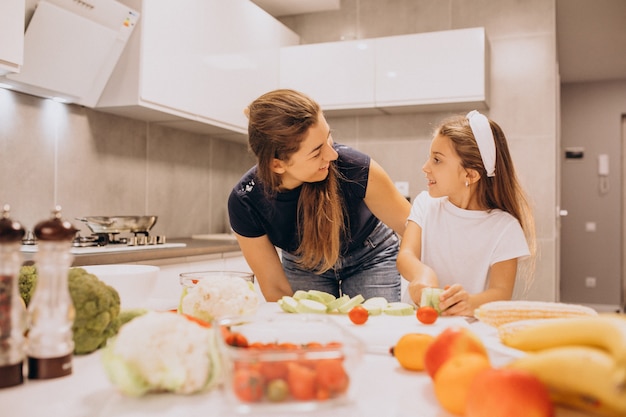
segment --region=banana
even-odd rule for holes
[[[515,359],[506,366],[513,368],[524,370],[533,374],[537,377],[548,387],[553,401],[558,404],[567,406],[609,417],[626,417],[626,385],[613,382],[612,378],[618,366],[612,356],[603,350],[585,346],[563,346],[543,350],[536,353],[530,353],[522,357]]]
[[[498,329],[500,339],[503,344],[522,351],[537,351],[554,347],[576,345],[594,347],[606,350],[622,368],[621,377],[626,380],[626,317],[609,313],[591,317],[574,317],[570,318],[538,320],[528,325],[515,327],[515,323],[510,324],[511,328],[505,325]],[[617,371],[618,377],[621,372]]]

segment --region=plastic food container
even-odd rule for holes
[[[273,316],[264,316],[225,318],[215,321],[222,332],[219,345],[224,366],[224,381],[223,388],[230,403],[236,411],[243,413],[282,411],[293,412],[310,411],[344,404],[353,398],[359,378],[355,375],[362,360],[364,344],[329,318],[316,315],[298,315],[280,314]]]

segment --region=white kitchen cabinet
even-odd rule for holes
[[[3,0],[0,4],[0,75],[11,73],[19,73],[23,64],[24,48],[25,12],[25,0]]]
[[[397,36],[376,39],[376,72],[375,94],[377,107],[384,109],[388,112],[405,111],[415,107],[433,105],[451,109],[468,107],[475,108],[485,108],[488,104],[489,50],[484,28],[465,29]]]
[[[331,42],[287,47],[281,48],[280,59],[280,88],[291,88],[306,93],[316,100],[325,111],[332,111],[358,109],[373,109],[375,104],[375,53],[373,40],[360,40],[356,41]]]
[[[297,44],[300,37],[249,0],[146,0],[142,1],[134,0],[140,8],[142,15],[141,21],[96,108],[102,110],[152,121],[160,124],[212,133],[236,132],[243,135],[247,130],[247,121],[243,113],[245,106],[258,96],[279,86],[279,69],[280,47]]]
[[[332,42],[286,47],[281,48],[281,62],[280,85],[301,90],[312,96],[322,107],[326,113],[334,115],[406,112],[424,110],[455,110],[482,109],[488,107],[489,55],[488,43],[484,28],[465,29],[375,38],[352,41]]]

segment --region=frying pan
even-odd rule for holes
[[[131,232],[135,233],[140,232],[148,232],[156,223],[158,216],[86,216],[88,217],[77,218],[77,220],[84,222],[93,233],[114,233]]]

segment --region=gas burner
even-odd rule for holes
[[[78,233],[73,242],[73,247],[82,247],[105,246],[110,245],[141,246],[165,244],[166,240],[165,236],[150,236],[148,232],[142,232],[133,232],[133,235],[129,237],[120,237],[118,233],[94,233],[89,236],[82,236]]]

